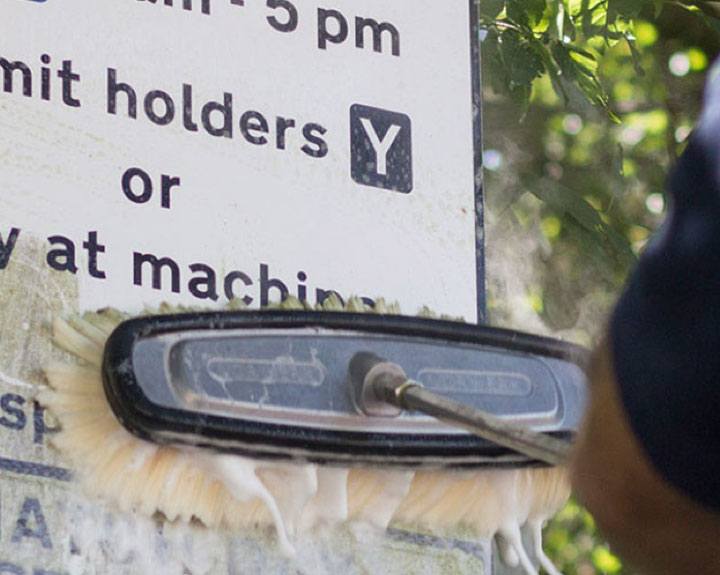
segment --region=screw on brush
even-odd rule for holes
[[[564,465],[568,460],[572,443],[532,429],[505,421],[491,414],[431,392],[423,388],[422,384],[409,379],[400,366],[369,352],[360,352],[353,357],[349,367],[350,383],[353,400],[358,411],[372,417],[398,417],[404,410],[421,412],[454,426],[462,428],[482,438],[531,458],[553,466]]]

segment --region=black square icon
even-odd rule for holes
[[[351,140],[351,174],[354,181],[362,185],[391,190],[403,193],[410,193],[413,187],[412,144],[412,130],[410,117],[404,114],[357,104],[350,108]]]

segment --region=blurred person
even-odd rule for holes
[[[620,557],[644,574],[720,574],[720,64],[715,65],[708,80],[702,116],[668,182],[669,212],[666,221],[641,257],[612,315],[604,342],[595,350],[589,370],[591,399],[575,451],[572,476],[577,495],[595,517],[598,525]]]

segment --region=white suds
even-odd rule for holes
[[[257,471],[260,466],[260,462],[241,457],[225,455],[196,455],[211,475],[221,481],[235,499],[244,503],[257,499],[263,502],[273,519],[277,531],[279,543],[283,551],[292,556],[295,552],[288,533],[288,523],[282,513],[277,500],[257,476]],[[315,491],[313,491],[307,494],[308,499]]]
[[[317,493],[306,507],[302,515],[300,526],[300,532],[305,533],[319,527],[336,525],[345,522],[348,518],[348,504],[347,485],[349,470],[341,468],[319,467],[317,471]]]

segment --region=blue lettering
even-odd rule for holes
[[[43,548],[48,549],[52,549],[52,543],[41,505],[38,499],[34,498],[26,498],[24,502],[11,539],[12,543],[19,543],[25,538],[33,538],[39,540]],[[35,528],[30,527],[30,516],[32,515]]]
[[[60,429],[56,427],[48,427],[46,424],[44,415],[46,410],[41,405],[34,401],[33,423],[34,429],[33,443],[38,444],[42,444],[46,435],[49,434],[56,433]]]
[[[22,408],[26,401],[22,396],[14,394],[5,394],[0,399],[0,408],[4,414],[0,419],[0,425],[15,430],[20,430],[24,429],[27,422],[26,416]]]
[[[0,575],[24,575],[24,569],[21,567],[10,563],[4,562],[0,562]]]

